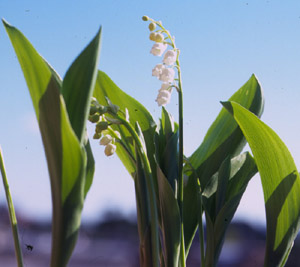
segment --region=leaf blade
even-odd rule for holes
[[[300,177],[293,159],[290,153],[285,145],[275,132],[252,113],[246,110],[238,104],[233,102],[224,102],[223,105],[233,116],[240,126],[246,138],[253,153],[261,178],[263,189],[265,202],[267,223],[267,244],[266,251],[265,266],[280,266],[286,257],[292,244],[299,230],[300,224]]]

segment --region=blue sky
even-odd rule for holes
[[[274,129],[287,145],[300,169],[300,143],[299,139],[300,61],[300,2],[296,0],[280,1],[245,0],[207,1],[152,1],[147,3],[143,1],[96,1],[16,1],[1,0],[0,5],[0,16],[21,30],[39,52],[56,70],[63,77],[70,64],[96,33],[100,25],[103,25],[102,45],[99,68],[107,73],[119,87],[134,97],[147,107],[154,117],[158,118],[160,111],[154,100],[161,83],[151,75],[151,69],[162,60],[149,54],[152,44],[148,38],[149,32],[146,23],[140,19],[144,14],[162,22],[176,38],[176,43],[181,52],[180,56],[182,71],[184,98],[185,155],[190,155],[200,144],[206,131],[221,109],[220,100],[226,100],[255,73],[264,89],[265,101],[265,111],[261,119]],[[28,91],[20,68],[4,27],[0,24],[0,120],[1,124],[0,141],[4,154],[10,185],[16,208],[25,215],[40,218],[51,217],[51,202],[49,178],[42,144]],[[105,210],[117,208],[126,214],[133,214],[135,207],[133,182],[116,156],[108,158],[104,156],[102,148],[94,141],[93,149],[96,160],[96,172],[93,186],[87,198],[83,215],[83,220],[91,220],[99,217]],[[264,209],[259,177],[257,175],[251,182],[238,210],[236,217],[264,223]],[[177,100],[175,94],[167,108],[177,119]],[[0,201],[4,202],[4,190],[0,186]]]

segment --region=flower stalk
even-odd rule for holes
[[[150,25],[154,24],[161,29],[155,32],[151,32],[149,39],[156,42],[150,52],[156,56],[161,56],[163,53],[167,45],[171,46],[173,50],[169,50],[164,54],[163,64],[158,64],[152,72],[153,75],[158,77],[160,81],[161,81],[167,84],[169,88],[176,87],[178,94],[178,101],[179,123],[179,145],[178,168],[178,195],[177,195],[181,224],[181,232],[180,255],[180,263],[182,267],[186,267],[185,258],[185,246],[184,235],[183,212],[184,185],[183,180],[183,99],[182,82],[180,65],[179,58],[180,51],[176,46],[175,42],[175,38],[171,36],[169,31],[165,29],[160,21],[156,21],[144,15],[143,20],[151,21]],[[159,106],[170,103],[170,91],[167,91],[169,94],[163,92],[168,89],[160,89],[158,96],[156,100]],[[176,67],[178,76],[177,80],[177,84],[171,85],[174,81],[175,72],[174,69]],[[163,33],[167,36],[162,40],[158,39],[158,34],[160,37]],[[149,29],[155,29],[156,27],[151,26]],[[158,51],[157,47],[160,47],[160,50]],[[165,67],[170,66],[172,67]]]

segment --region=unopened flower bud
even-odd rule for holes
[[[156,24],[152,22],[151,22],[148,27],[150,31],[151,31],[155,30],[156,26]]]
[[[100,115],[102,115],[106,113],[108,109],[108,108],[109,107],[105,106],[99,104],[97,111],[98,111]]]
[[[105,135],[105,136],[101,138],[100,143],[100,145],[105,145],[103,146],[110,144],[112,142],[113,138],[109,135]]]
[[[147,16],[143,16],[142,19],[144,21],[148,21],[149,19],[149,17]]]
[[[163,42],[164,40],[164,36],[160,33],[156,33],[155,37],[155,41],[159,43]]]
[[[96,133],[93,135],[93,139],[100,139],[101,135],[102,134]]]
[[[107,129],[108,127],[108,122],[106,121],[101,121],[97,123],[96,128],[96,133],[99,133],[99,135],[102,131]]]
[[[90,115],[94,115],[98,110],[96,106],[92,105],[90,108],[90,112],[89,113]]]
[[[156,33],[152,32],[151,32],[149,36],[149,38],[151,41],[155,41],[156,39]]]
[[[115,145],[110,143],[111,144],[106,145],[105,149],[104,151],[106,156],[110,156],[114,154],[116,150],[116,146]]]
[[[95,123],[99,121],[100,115],[98,114],[94,114],[89,116],[89,121],[93,123]]]

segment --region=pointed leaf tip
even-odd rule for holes
[[[3,18],[1,19],[3,24],[4,24],[5,27],[13,27]]]
[[[220,101],[220,102],[226,110],[232,114],[233,114],[233,109],[230,101]]]

